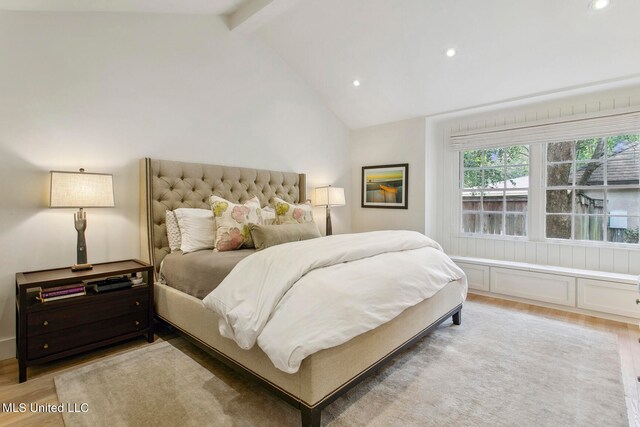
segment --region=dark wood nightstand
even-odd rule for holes
[[[72,272],[70,267],[66,268],[20,273],[16,273],[16,323],[17,355],[19,363],[19,383],[27,380],[27,366],[44,363],[142,335],[146,335],[148,342],[154,341],[153,319],[153,266],[138,260],[126,260],[93,265],[93,270]],[[40,289],[72,284],[81,284],[83,280],[90,280],[122,275],[134,276],[138,273],[142,274],[145,285],[129,288],[97,293],[87,288],[87,295],[41,303],[37,298]]]

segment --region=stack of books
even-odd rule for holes
[[[40,289],[38,298],[41,302],[45,302],[76,297],[86,295],[86,292],[84,284],[80,283],[78,284],[74,284],[55,287]]]

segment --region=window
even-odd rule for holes
[[[514,236],[522,237],[527,235],[527,216],[529,192],[529,146],[525,145],[511,146],[510,147],[463,151],[461,155],[462,222],[461,229],[463,233],[483,235]]]
[[[556,239],[635,244],[639,242],[638,234],[640,223],[640,161],[639,150],[640,134],[627,134],[615,136],[546,144],[545,181],[545,237],[552,239]]]

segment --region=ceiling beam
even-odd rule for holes
[[[251,32],[257,29],[287,10],[293,6],[299,0],[250,0],[233,13],[228,16],[227,21],[229,29],[234,32]]]

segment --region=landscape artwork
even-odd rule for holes
[[[393,165],[368,166],[362,167],[362,207],[408,209],[408,164],[395,164]]]

